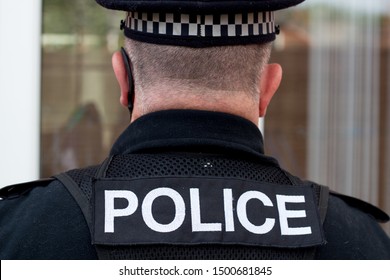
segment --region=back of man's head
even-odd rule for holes
[[[270,44],[280,31],[275,21],[275,11],[287,8],[299,4],[305,0],[252,0],[230,1],[224,0],[206,1],[182,1],[168,0],[164,1],[130,0],[95,0],[103,6],[110,9],[126,11],[126,18],[120,23],[126,37],[126,48],[130,63],[132,70],[127,70],[129,84],[134,85],[128,93],[118,57],[114,58],[114,69],[121,86],[121,101],[123,105],[129,104],[129,109],[137,116],[157,110],[181,108],[190,109],[218,110],[243,116],[255,122],[258,116],[263,116],[270,101],[280,82],[281,76],[281,66],[266,66],[270,53]],[[218,109],[214,104],[219,105]]]
[[[227,98],[240,94],[252,98],[254,102],[258,101],[260,75],[269,58],[271,44],[257,44],[200,48],[152,44],[126,39],[125,47],[132,61],[135,84],[135,91],[147,101],[148,95],[153,93],[154,98],[160,94],[168,98],[193,95],[198,98],[210,99],[217,98]]]

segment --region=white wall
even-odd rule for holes
[[[41,0],[0,0],[0,188],[8,184],[36,179],[39,175],[40,95],[40,69],[41,61],[40,56],[41,50],[40,46],[41,28]]]

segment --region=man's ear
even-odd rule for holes
[[[264,117],[266,113],[267,108],[273,96],[277,90],[280,84],[282,77],[282,67],[278,64],[267,64],[264,69],[261,76],[260,83],[260,91],[259,114],[260,117]]]
[[[120,103],[125,107],[127,107],[128,103],[128,96],[129,88],[127,74],[123,59],[121,54],[119,50],[113,54],[112,59],[112,64],[115,75],[120,87],[121,94],[120,99]]]

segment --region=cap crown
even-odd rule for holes
[[[168,0],[164,1],[158,0],[95,0],[101,5],[106,8],[110,9],[128,11],[139,11],[162,12],[202,13],[225,13],[234,11],[237,12],[246,12],[250,11],[254,12],[263,11],[273,11],[287,8],[298,4],[304,1],[304,0],[245,0],[199,0],[195,1],[191,0]]]

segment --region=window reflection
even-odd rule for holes
[[[389,23],[390,5],[385,1],[370,2],[359,0],[345,1],[308,1],[304,6],[293,11],[281,13],[282,33],[275,44],[273,60],[284,65],[284,81],[268,112],[265,128],[265,139],[268,153],[276,156],[285,168],[300,176],[330,186],[333,190],[359,197],[390,211],[390,181],[388,177],[390,173],[390,118],[388,112],[390,98],[389,75],[390,64],[389,47]]]
[[[115,77],[111,69],[111,55],[121,44],[118,27],[122,14],[104,11],[93,1],[62,1],[48,0],[43,2],[43,14],[44,20],[42,44],[43,53],[42,70],[42,139],[41,148],[42,152],[41,169],[42,176],[47,176],[70,169],[99,163],[106,157],[113,142],[128,123],[128,113],[119,106],[119,89],[116,83]]]

